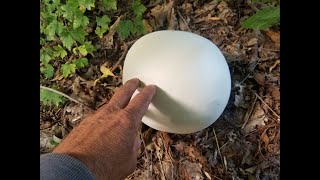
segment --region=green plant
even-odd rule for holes
[[[40,89],[40,103],[41,101],[43,105],[50,106],[52,105],[59,106],[59,105],[64,103],[65,102],[65,98],[62,96],[58,94],[48,90],[44,89]],[[57,89],[57,86],[54,86],[51,88],[56,89]]]
[[[278,7],[270,7],[262,10],[260,10],[255,14],[247,19],[241,24],[243,28],[257,29],[264,30],[270,27],[279,23],[280,21],[280,8]]]
[[[40,67],[41,79],[47,79],[49,80],[55,77],[68,78],[72,76],[79,70],[89,65],[90,58],[94,56],[94,52],[98,50],[96,48],[92,43],[92,36],[95,36],[95,38],[100,39],[109,31],[109,25],[111,22],[111,18],[105,14],[100,17],[92,16],[93,11],[97,11],[97,7],[102,8],[106,11],[112,12],[118,8],[117,0],[40,0],[40,45],[42,46],[40,50]],[[133,0],[131,4],[131,11],[127,13],[116,28],[116,31],[123,41],[131,35],[140,35],[146,33],[143,22],[143,14],[146,10],[146,7],[140,3],[140,0]],[[41,93],[47,96],[41,96],[41,101],[46,105],[51,103],[56,104],[58,98],[42,90]],[[93,32],[88,30],[89,24],[95,26]],[[49,99],[53,97],[53,101]]]
[[[144,5],[140,3],[140,0],[133,0],[133,2],[131,6],[131,8],[135,17],[134,20],[127,19],[120,22],[119,26],[116,29],[122,39],[126,39],[127,38],[131,35],[139,35],[147,33],[145,27],[143,23],[143,18],[142,16],[145,11],[146,11],[146,7]]]

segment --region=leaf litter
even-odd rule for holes
[[[186,135],[180,135],[161,132],[142,124],[141,135],[143,142],[139,151],[137,169],[125,179],[280,179],[280,122],[274,113],[280,116],[280,33],[278,29],[258,30],[259,31],[241,28],[240,23],[255,11],[241,0],[234,5],[229,1],[191,1],[157,1],[149,4],[144,17],[143,23],[149,33],[157,30],[170,29],[188,31],[204,36],[220,48],[227,60],[232,77],[232,90],[229,102],[223,114],[213,125],[199,132]],[[122,83],[122,62],[115,71],[109,71],[122,54],[121,41],[114,31],[123,16],[118,16],[111,24],[109,32],[104,35],[101,42],[93,40],[92,44],[98,49],[95,59],[89,62],[89,66],[67,80],[57,76],[49,83],[57,83],[62,91],[96,107],[108,102],[114,93]],[[66,104],[64,108],[44,107],[40,106],[40,153],[50,152],[83,118],[90,114],[90,110],[85,106],[70,102]],[[129,40],[136,40],[141,36],[136,36]]]

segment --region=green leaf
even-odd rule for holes
[[[67,53],[63,48],[63,46],[62,48],[59,44],[58,46],[54,46],[53,49],[55,50],[54,55],[54,57],[58,57],[59,56],[63,59],[67,54]]]
[[[101,17],[96,17],[96,20],[97,26],[106,27],[108,27],[108,25],[111,21],[109,17],[106,15],[104,15],[104,16],[100,18]]]
[[[117,26],[116,30],[119,34],[120,36],[123,40],[127,38],[127,36],[128,38],[133,28],[133,22],[130,20],[122,20],[124,21],[120,21],[119,26]]]
[[[88,59],[86,58],[80,58],[75,60],[74,59],[74,63],[76,67],[76,69],[80,69],[88,65]]]
[[[245,20],[242,24],[242,27],[247,28],[253,29],[257,29],[264,30],[280,22],[280,9],[279,7],[273,8],[275,7],[271,7],[259,11],[254,15]]]
[[[46,66],[40,68],[40,72],[44,74],[45,77],[49,79],[50,78],[52,78],[54,73],[54,69],[52,65],[48,64],[44,65]]]
[[[146,10],[147,9],[144,5],[140,3],[140,0],[134,0],[132,4],[132,9],[135,15],[139,15],[143,14]]]
[[[107,30],[98,26],[97,25],[95,32],[98,36],[98,37],[102,38],[104,33],[107,31]]]
[[[74,29],[70,32],[73,38],[77,41],[82,44],[84,43],[85,37],[87,34],[87,33],[84,28],[76,28],[78,29]]]
[[[96,51],[96,49],[91,43],[91,41],[87,41],[89,42],[86,42],[82,45],[77,48],[74,48],[73,51],[74,54],[78,54],[76,53],[77,49],[83,56],[86,56],[89,52],[92,56],[93,55],[92,52]]]
[[[77,51],[79,51],[82,55],[86,56],[87,55],[87,51],[83,45],[80,46],[75,48],[73,48],[73,52],[76,56],[77,55]]]
[[[108,24],[111,22],[110,18],[108,16],[104,15],[102,18],[98,17],[96,17],[96,21],[97,25],[95,32],[101,39],[103,35],[109,28]]]
[[[52,21],[51,22],[44,30],[44,32],[47,36],[46,39],[50,41],[50,40],[54,40],[54,36],[55,34],[60,35],[65,28],[63,24],[64,23],[58,22],[56,19]]]
[[[65,98],[62,96],[58,94],[48,90],[44,89],[40,89],[40,103],[41,101],[44,105],[49,106],[53,105],[58,106],[60,105],[58,104],[61,104],[65,102]]]
[[[70,75],[74,73],[75,73],[76,69],[76,65],[74,64],[66,63],[61,66],[61,71],[63,75],[64,78],[66,78]]]
[[[51,12],[55,11],[60,5],[60,0],[52,0],[51,3],[47,2],[45,2],[45,4],[47,8],[48,11]]]
[[[103,6],[104,6],[106,10],[112,10],[110,9],[117,10],[117,0],[103,0],[102,3],[103,1]]]
[[[134,24],[134,27],[132,29],[132,34],[139,35],[146,34],[146,32],[147,32],[143,23],[143,21],[142,16],[136,16]]]
[[[70,21],[71,22],[72,22],[74,17],[74,13],[78,10],[79,5],[77,1],[78,0],[68,0],[65,5],[61,6],[62,14],[63,12],[63,17],[64,17]]]
[[[67,31],[63,31],[65,32],[61,33],[60,39],[62,42],[64,47],[66,47],[70,52],[71,50],[72,45],[76,42],[75,41],[71,33]]]
[[[46,40],[44,38],[40,37],[40,45],[44,45],[46,42]]]
[[[95,7],[94,2],[94,0],[78,0],[78,2],[81,8],[81,5],[85,7],[86,9],[91,10],[92,7]]]
[[[89,20],[88,17],[87,17],[78,10],[78,11],[75,12],[74,17],[73,25],[73,29],[76,29],[80,27],[85,27],[89,24]]]
[[[57,15],[53,13],[46,11],[42,12],[40,12],[40,20],[46,21],[47,24],[51,23],[53,20],[57,19]]]
[[[52,59],[53,53],[52,49],[50,48],[45,48],[41,50],[40,51],[40,61],[44,64],[48,64],[51,59]]]

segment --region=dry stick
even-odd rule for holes
[[[169,149],[167,149],[165,143],[163,143],[163,146],[167,154],[168,154],[171,165],[172,173],[171,171],[172,180],[173,178],[173,166],[172,159],[173,159],[170,152],[169,153]],[[163,134],[161,133],[160,137],[162,140],[162,142],[164,142],[163,139]],[[168,148],[170,148],[169,146]]]
[[[149,163],[151,163],[151,161],[149,159],[147,151],[145,142],[143,138],[143,136],[141,132],[141,130],[138,131],[140,135],[140,138],[144,146],[144,152],[146,155],[146,157],[148,161],[147,165],[148,165],[149,168]],[[149,178],[149,170],[147,175],[148,177],[146,178]],[[151,173],[151,170],[150,171]]]
[[[241,84],[245,81],[254,70],[259,63],[261,59],[259,59],[258,58],[258,50],[259,46],[257,42],[255,45],[255,57],[256,61],[258,59],[258,60],[253,68],[248,74],[240,83]],[[258,40],[258,32],[259,31],[255,30],[255,35]]]
[[[217,145],[218,151],[222,162],[223,161],[225,160],[223,159],[222,156],[218,142],[216,134],[214,129],[213,127],[213,133],[214,131],[215,140]],[[227,173],[227,168],[226,171]]]
[[[244,128],[247,123],[247,122],[249,119],[255,106],[256,100],[257,100],[257,96],[256,95],[253,103],[247,116],[246,115],[246,119],[244,123],[241,128],[242,130]]]
[[[186,26],[189,32],[191,32],[191,30],[188,25],[186,21],[180,13],[178,9],[177,8],[177,12],[180,18],[182,19]]]
[[[138,39],[136,39],[131,41],[130,41],[125,44],[129,47],[133,45]]]
[[[258,97],[256,98],[260,98],[258,99],[260,100],[264,103],[262,104],[265,104],[268,108],[278,119],[277,119],[279,122],[280,116],[274,111],[273,111],[269,105],[256,93],[254,94]]]
[[[111,70],[112,73],[120,64],[124,58],[128,50],[128,47],[126,43],[123,43],[124,47],[124,51],[120,58],[119,59],[116,63]]]
[[[94,111],[94,109],[85,103],[75,99],[61,92],[51,88],[40,85],[40,88],[45,89],[47,90],[55,93],[65,97],[71,101],[72,101],[79,104],[83,105],[89,108]]]

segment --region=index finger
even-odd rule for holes
[[[155,95],[156,91],[156,86],[154,85],[150,85],[143,88],[143,89],[140,93],[135,96],[124,109],[131,117],[133,117],[132,121],[133,121],[137,124],[139,124],[144,115],[148,108],[148,107],[152,100]]]

